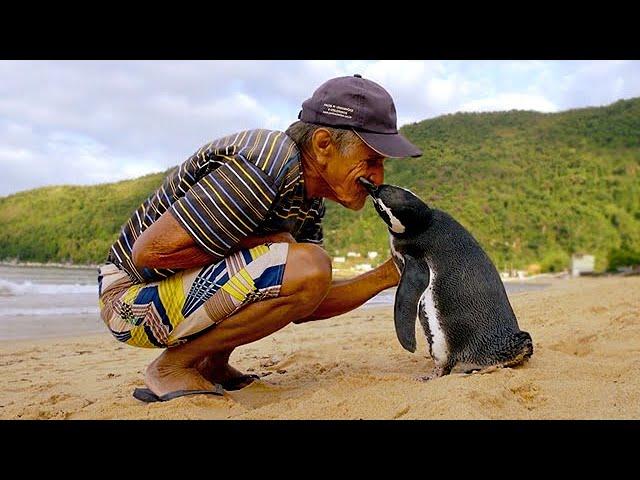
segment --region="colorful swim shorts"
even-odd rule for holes
[[[99,287],[99,302],[101,317],[115,338],[130,345],[141,347],[171,347],[182,343],[227,318],[246,305],[263,299],[277,297],[280,292],[288,251],[288,243],[274,243],[241,250],[214,264],[207,266],[181,271],[163,280],[142,284],[134,284],[127,274],[111,263],[100,266],[98,279]]]

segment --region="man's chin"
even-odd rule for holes
[[[349,209],[354,211],[358,211],[362,209],[366,203],[367,197],[366,197],[362,199],[353,200],[349,202],[340,202],[343,206]]]

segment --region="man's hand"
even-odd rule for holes
[[[381,275],[387,280],[384,282],[390,286],[397,286],[400,279],[400,275],[397,269],[392,257],[391,257],[377,268],[380,270]]]

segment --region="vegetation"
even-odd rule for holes
[[[640,262],[640,98],[618,102],[606,107],[581,109],[552,114],[523,111],[491,113],[457,113],[405,126],[401,132],[423,149],[423,156],[416,159],[385,160],[386,182],[410,188],[431,206],[448,212],[467,228],[479,241],[499,268],[523,268],[536,262],[545,271],[567,269],[571,253],[590,253],[596,255],[596,268],[600,270]],[[388,251],[387,235],[370,207],[356,213],[348,212],[332,203],[328,208],[325,226],[328,251],[366,250]]]
[[[40,262],[100,263],[106,258],[109,248],[118,236],[122,225],[139,205],[161,184],[165,174],[159,173],[116,183],[91,186],[67,186],[45,187],[19,193],[0,199],[0,258]]]
[[[402,133],[423,149],[424,155],[416,159],[391,159],[386,161],[386,182],[408,187],[433,207],[449,212],[475,236],[499,268],[523,268],[536,263],[543,272],[567,269],[571,253],[594,253],[598,271],[640,262],[640,98],[617,102],[605,107],[580,109],[551,114],[528,111],[485,113],[458,113],[403,126]],[[46,187],[0,198],[0,258],[24,261],[98,263],[104,259],[121,226],[137,206],[162,183],[165,172],[118,183],[84,187]],[[369,204],[360,212],[350,211],[328,201],[324,225],[326,249],[333,255],[344,255],[351,250],[365,254],[372,249],[382,253],[376,260],[384,260],[388,251],[387,232]]]

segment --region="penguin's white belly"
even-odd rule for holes
[[[449,353],[445,335],[443,330],[440,325],[439,315],[434,298],[433,286],[434,286],[436,275],[435,271],[429,267],[430,275],[430,279],[428,287],[421,296],[419,301],[418,308],[427,319],[430,332],[432,337],[430,347],[432,357],[438,363],[442,363],[446,362]],[[396,260],[395,264],[401,274],[401,268],[397,265],[404,265],[404,257],[394,247],[393,235],[389,234],[389,238],[390,248],[392,255]]]
[[[438,363],[442,363],[446,362],[449,353],[445,334],[440,324],[439,320],[440,316],[436,306],[433,288],[435,282],[436,274],[434,270],[430,268],[430,279],[428,287],[421,296],[418,307],[423,315],[427,318],[429,329],[432,337],[431,352],[433,359]]]
[[[392,255],[396,261],[393,263],[395,264],[399,274],[401,275],[402,271],[402,270],[399,265],[404,265],[404,259],[402,255],[398,252],[396,250],[394,246],[393,236],[389,233],[389,240],[390,248]]]

